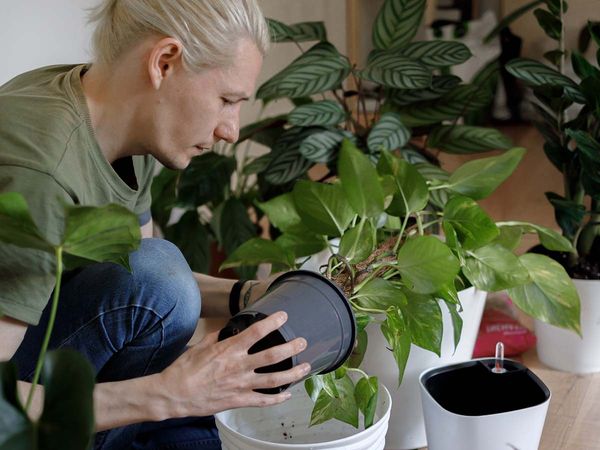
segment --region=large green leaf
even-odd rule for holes
[[[300,146],[305,139],[311,135],[322,130],[319,128],[310,128],[292,127],[284,132],[279,138],[272,150],[272,156],[266,168],[263,173],[266,180],[270,183],[277,185],[285,184],[298,178],[304,175],[307,171],[314,163],[305,158],[300,152]]]
[[[431,87],[432,77],[430,70],[423,64],[413,59],[400,55],[396,52],[392,51],[377,51],[370,59],[365,69],[357,72],[356,73],[358,77],[374,82],[386,87],[400,89],[421,89]]]
[[[582,175],[581,180],[587,194],[600,201],[600,143],[589,134],[581,130],[574,130],[568,129],[567,133],[577,144],[577,149],[581,157]]]
[[[327,241],[325,236],[316,234],[308,229],[301,223],[290,228],[276,239],[276,243],[285,250],[293,254],[295,258],[310,256],[315,254],[327,248]]]
[[[376,233],[370,221],[361,221],[358,225],[345,232],[341,239],[340,244],[339,253],[347,259],[351,263],[355,264],[364,261],[375,250],[376,244]]]
[[[425,179],[413,165],[386,152],[382,154],[377,167],[378,172],[383,175],[393,175],[397,191],[388,207],[388,212],[396,216],[403,216],[412,212],[420,211],[426,206],[428,199],[428,188]]]
[[[448,153],[459,154],[468,154],[484,152],[495,149],[507,149],[511,147],[512,143],[508,137],[498,130],[491,128],[463,125],[456,125],[454,126],[440,126],[435,128],[428,136],[427,143],[428,147],[436,148]]]
[[[54,253],[53,246],[45,240],[35,224],[32,218],[25,200],[20,193],[0,193],[0,241],[26,248],[31,248],[45,251],[50,253]]]
[[[274,99],[284,97],[298,98],[308,96],[329,90],[338,87],[350,72],[351,67],[347,58],[339,53],[333,45],[327,42],[320,42],[314,46],[261,86],[255,96],[260,99]]]
[[[397,308],[392,308],[386,315],[386,319],[381,325],[381,331],[388,343],[392,352],[399,371],[398,380],[398,387],[401,384],[409,355],[411,347],[411,337],[410,332],[407,328],[401,315],[401,311]]]
[[[299,148],[300,153],[309,161],[320,163],[327,163],[335,160],[338,154],[341,142],[345,139],[354,139],[354,136],[349,132],[342,130],[334,129],[332,130],[326,130],[315,133],[303,140]]]
[[[358,407],[354,395],[354,384],[347,374],[342,378],[335,381],[336,386],[339,397],[333,397],[324,389],[321,390],[312,411],[310,425],[313,426],[334,418],[358,428]]]
[[[491,244],[469,252],[463,268],[463,272],[469,281],[477,288],[486,291],[492,292],[510,288],[519,285],[527,283],[529,279],[526,271],[515,255],[504,247],[498,244]]]
[[[402,311],[411,336],[412,343],[420,347],[430,351],[440,356],[443,331],[443,323],[441,310],[438,300],[433,296],[416,294],[411,292],[407,292],[408,301],[406,306],[402,308]]]
[[[285,250],[274,241],[257,238],[253,238],[240,245],[223,263],[219,269],[221,270],[243,266],[256,266],[261,263],[279,264],[291,269],[295,267],[295,263],[293,255]]]
[[[302,105],[294,109],[289,115],[288,121],[292,125],[305,127],[318,125],[323,126],[336,125],[346,119],[347,114],[343,108],[338,102],[330,100],[323,100],[318,102]]]
[[[384,209],[384,193],[375,168],[367,156],[360,151],[349,141],[345,140],[342,145],[338,162],[338,170],[343,190],[349,203],[357,214],[361,217],[375,217],[381,214]]]
[[[128,254],[139,247],[141,235],[138,217],[126,208],[115,204],[111,204],[101,207],[74,206],[67,208],[65,231],[62,244],[64,253],[91,261],[100,262],[113,262],[122,263],[123,259],[127,260]]]
[[[48,353],[42,372],[42,381],[44,385],[44,407],[38,426],[40,450],[79,450],[88,448],[92,441],[95,426],[93,402],[93,394],[95,377],[91,364],[82,356],[73,350],[65,349]]]
[[[232,197],[227,200],[219,209],[214,212],[211,225],[217,237],[219,245],[224,249],[226,254],[229,255],[243,243],[257,236],[257,227],[249,218],[247,207],[239,199]]]
[[[400,50],[401,54],[410,58],[418,60],[422,63],[430,67],[446,67],[460,64],[468,60],[473,55],[468,47],[462,43],[455,41],[429,40],[431,41],[419,41],[410,43]]]
[[[534,224],[516,221],[510,221],[506,222],[501,222],[497,224],[501,229],[517,230],[520,233],[535,233],[537,234],[541,244],[546,248],[553,251],[568,252],[573,251],[573,246],[569,240],[552,229]]]
[[[403,280],[409,288],[415,292],[425,294],[434,293],[446,285],[452,284],[460,268],[459,262],[448,247],[434,236],[420,236],[409,240],[402,245],[398,253],[397,266]]]
[[[407,143],[411,135],[411,131],[404,126],[399,115],[394,113],[384,113],[371,130],[367,142],[368,148],[373,152],[383,151],[385,150],[392,151],[401,148]]]
[[[401,307],[407,305],[407,300],[406,296],[401,288],[392,282],[381,278],[374,278],[365,284],[353,297],[360,306],[365,308],[385,310],[391,307]]]
[[[546,192],[545,195],[554,208],[556,221],[563,231],[563,234],[569,238],[573,238],[584,218],[586,213],[586,210],[585,206],[565,198],[553,192]]]
[[[405,106],[414,103],[428,101],[437,99],[449,92],[459,85],[461,81],[460,78],[453,75],[444,75],[440,76],[433,76],[431,87],[423,89],[415,89],[407,90],[391,89],[388,91],[387,98],[394,106]]]
[[[472,85],[459,85],[441,97],[428,102],[413,104],[399,111],[401,118],[404,124],[409,127],[414,127],[434,124],[448,120],[452,120],[474,111],[477,111],[488,105],[493,96],[491,92]]]
[[[507,71],[516,77],[525,81],[533,86],[556,86],[564,88],[566,94],[568,98],[579,103],[585,103],[585,97],[583,97],[576,83],[572,80],[558,71],[543,64],[537,61],[525,58],[521,58],[510,61],[506,66]]]
[[[553,14],[541,8],[539,8],[534,11],[534,14],[540,27],[543,29],[547,36],[557,41],[561,39],[562,31],[562,23],[560,19]]]
[[[484,246],[492,241],[498,236],[499,232],[498,228],[492,219],[485,212],[473,199],[462,196],[457,196],[449,200],[445,206],[443,219],[453,227],[461,244],[464,249],[472,249]]]
[[[35,430],[34,425],[28,418],[18,397],[17,388],[17,372],[15,364],[11,362],[0,362],[0,448],[8,450],[29,450],[35,448],[34,439]]]
[[[508,292],[515,304],[526,313],[533,317],[556,326],[572,330],[581,335],[580,318],[580,302],[575,286],[562,266],[553,260],[543,255],[533,254],[524,254],[519,259],[527,271],[532,281],[525,285],[512,288]]]
[[[364,414],[364,427],[368,428],[373,425],[376,410],[378,391],[378,386],[379,386],[377,377],[361,377],[361,379],[357,382],[354,393],[359,410]]]
[[[315,41],[313,40],[326,41],[327,39],[327,33],[323,22],[304,22],[291,25],[288,25],[273,19],[267,18],[271,39],[273,43]]]
[[[302,223],[304,224],[315,233],[331,236],[341,236],[352,220],[354,214],[350,205],[347,201],[341,186],[337,185],[301,180],[296,183],[293,192],[293,196],[297,211],[302,218]]]
[[[449,183],[449,188],[454,191],[470,197],[474,199],[482,199],[488,196],[512,174],[523,157],[526,151],[524,148],[517,147],[507,151],[501,155],[492,157],[484,158],[468,162],[461,166],[450,176]]]
[[[231,176],[236,166],[236,162],[234,158],[227,157],[213,152],[208,152],[193,158],[188,167],[181,173],[177,187],[178,191],[178,199],[181,204],[190,207],[196,207],[211,202],[216,205],[224,200],[226,191],[229,189]]]
[[[386,0],[378,14],[372,29],[372,38],[375,49],[386,49],[401,48],[410,42],[416,34],[419,28],[424,12],[426,4],[426,0]]]
[[[293,197],[291,193],[286,193],[265,202],[258,202],[257,205],[261,210],[265,212],[269,219],[270,223],[281,231],[285,231],[291,227],[300,223],[301,219],[297,212],[294,202]]]
[[[200,223],[197,212],[194,210],[185,213],[176,224],[171,225],[164,230],[165,238],[175,244],[181,251],[193,271],[203,273],[208,273],[210,268],[210,253],[209,248],[210,238],[205,225]]]

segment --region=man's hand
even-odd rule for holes
[[[165,407],[164,418],[210,415],[224,410],[241,407],[274,405],[289,399],[290,394],[286,392],[271,395],[254,392],[256,388],[273,388],[300,380],[310,372],[310,365],[305,363],[283,372],[261,374],[254,372],[257,368],[277,363],[303,351],[306,346],[306,341],[303,337],[249,356],[248,351],[256,342],[283,325],[287,319],[285,312],[278,312],[254,324],[240,334],[218,342],[218,332],[210,333],[198,344],[190,348],[169,367],[161,373],[159,385],[164,389],[161,396]]]

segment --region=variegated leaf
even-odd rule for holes
[[[418,30],[422,20],[426,4],[426,0],[385,0],[385,2],[380,10],[373,26],[373,43],[375,48],[384,49],[401,48],[412,40]]]
[[[335,88],[350,74],[350,64],[347,58],[339,53],[331,43],[321,42],[314,46],[261,86],[255,96],[260,99],[274,99],[282,97],[298,98],[308,96]]]
[[[401,54],[410,58],[417,60],[426,65],[432,67],[446,67],[460,64],[468,60],[472,55],[471,51],[463,43],[452,41],[433,40],[431,41],[424,41],[412,42],[400,50]]]
[[[315,41],[313,40],[323,41],[327,41],[327,33],[323,22],[306,22],[288,25],[273,19],[268,19],[267,18],[272,42],[280,43],[285,42],[292,42]]]
[[[431,102],[413,105],[400,111],[400,115],[404,124],[410,127],[429,125],[447,120],[451,120],[460,117],[469,112],[477,110],[488,104],[492,96],[490,92],[482,90],[473,85],[460,85],[447,94],[440,98]]]
[[[400,89],[421,89],[431,87],[432,75],[429,68],[417,61],[400,55],[396,52],[388,51],[379,51],[374,53],[365,69],[357,72],[357,76],[382,85],[388,87]]]
[[[299,149],[300,153],[308,160],[319,163],[327,163],[336,159],[340,144],[344,138],[354,139],[354,137],[351,133],[340,130],[325,130],[311,135],[302,142]]]
[[[343,108],[338,102],[330,100],[326,100],[300,106],[295,109],[289,114],[288,121],[290,124],[303,127],[316,125],[325,126],[338,124],[345,119],[346,113]]]
[[[448,153],[459,154],[470,154],[483,152],[496,149],[507,149],[512,147],[512,143],[508,137],[498,130],[490,128],[462,125],[454,126],[441,126],[434,129],[427,138],[427,147],[437,148]]]
[[[300,145],[307,137],[319,130],[318,128],[306,128],[294,127],[285,131],[279,139],[271,152],[272,158],[264,172],[265,179],[269,182],[276,185],[283,184],[293,180],[303,175],[314,163],[305,158],[299,151]]]
[[[461,78],[452,75],[433,76],[432,84],[430,88],[423,89],[407,90],[394,89],[389,93],[388,98],[395,106],[406,106],[414,103],[433,100],[437,99],[449,92],[461,83]]]
[[[385,113],[371,131],[368,137],[367,144],[369,149],[374,152],[385,150],[391,151],[400,148],[406,144],[410,138],[411,134],[410,130],[405,127],[399,115],[394,113]]]
[[[558,71],[539,62],[534,60],[523,58],[510,61],[506,66],[506,70],[514,76],[534,86],[558,86],[564,88],[566,97],[578,103],[585,103],[586,99],[581,93],[577,84],[572,80]]]

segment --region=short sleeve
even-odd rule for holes
[[[32,325],[37,324],[54,288],[55,282],[55,263],[53,255],[39,250],[21,248],[10,244],[0,243],[0,315],[5,315]],[[65,205],[72,205],[74,202],[64,189],[49,174],[18,166],[0,165],[0,193],[13,192],[21,193],[27,202],[34,221],[46,239],[55,244],[59,243],[64,230],[63,211]]]

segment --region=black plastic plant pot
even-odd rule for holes
[[[278,311],[286,311],[288,318],[285,324],[259,341],[248,352],[252,354],[303,336],[307,342],[307,348],[301,353],[276,364],[256,369],[260,374],[286,370],[305,362],[311,363],[311,372],[306,377],[315,374],[324,374],[335,370],[341,366],[352,352],[356,337],[356,321],[350,304],[340,289],[329,280],[315,272],[300,270],[288,272],[275,280],[262,298],[230,319],[229,323],[219,332],[219,341],[239,333],[254,323]],[[265,393],[277,393],[286,389],[291,385],[285,385],[277,388],[256,390]]]
[[[551,395],[549,390],[536,375],[520,363],[504,359],[504,373],[494,372],[496,358],[475,360],[427,370],[420,376],[420,381],[428,447],[431,450],[475,450],[484,449],[489,450],[504,449],[534,450],[538,448]]]

